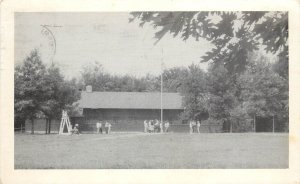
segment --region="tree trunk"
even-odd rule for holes
[[[52,133],[51,132],[51,121],[53,120],[49,119],[48,124],[48,134]]]
[[[256,116],[254,114],[253,125],[253,132],[256,132]]]
[[[48,119],[46,118],[45,130],[45,134],[49,133],[48,132]]]
[[[31,119],[31,134],[34,134],[34,119]]]
[[[273,123],[272,121],[273,125],[272,128],[273,130],[272,131],[274,134],[275,128],[274,115],[273,116]]]

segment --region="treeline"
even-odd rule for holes
[[[112,75],[106,71],[100,63],[97,62],[90,64],[83,67],[79,81],[79,88],[84,89],[86,85],[91,85],[94,91],[108,91],[139,92],[153,92],[161,90],[161,76],[156,76],[149,74],[145,76],[141,77],[135,77],[131,75],[126,75],[122,76],[116,75]],[[164,84],[163,85],[164,92],[179,92],[179,89],[183,80],[188,74],[188,68],[180,67],[175,67],[170,69],[164,70],[163,79]]]
[[[284,68],[280,67],[282,61],[278,60],[270,62],[260,54],[256,53],[251,53],[243,71],[239,73],[232,73],[221,63],[210,65],[206,72],[198,66],[200,65],[193,64],[188,67],[176,67],[163,70],[163,92],[177,92],[182,94],[184,100],[183,104],[185,108],[184,112],[180,115],[182,120],[197,119],[211,123],[220,123],[224,125],[229,125],[230,132],[234,127],[236,131],[247,131],[255,129],[255,118],[271,118],[276,120],[276,131],[288,131],[288,78],[287,71],[283,72]],[[114,91],[137,92],[159,92],[161,88],[161,83],[160,76],[156,76],[148,74],[140,78],[128,75],[122,76],[112,75],[105,71],[101,64],[96,63],[83,67],[79,79],[66,80],[61,73],[58,67],[54,65],[47,66],[42,63],[37,50],[33,50],[21,65],[15,66],[15,122],[23,121],[28,118],[33,123],[34,118],[43,117],[47,119],[48,125],[46,130],[49,134],[51,127],[51,120],[60,117],[62,109],[68,109],[70,113],[77,113],[76,101],[80,99],[80,90],[84,90],[87,85],[92,85],[94,91]],[[32,133],[34,130],[34,126],[32,126]]]
[[[211,64],[206,72],[197,65],[193,64],[188,67],[176,67],[164,70],[163,75],[163,92],[177,92],[183,94],[185,110],[181,115],[182,120],[196,119],[208,121],[211,123],[220,123],[227,126],[228,131],[232,131],[233,127],[237,131],[247,131],[255,129],[255,118],[270,118],[276,120],[276,131],[288,131],[288,77],[286,69],[279,67],[282,61],[278,60],[270,62],[268,59],[257,52],[254,52],[248,55],[248,61],[245,65],[245,69],[238,73],[231,73],[223,63]],[[99,91],[156,92],[160,91],[161,83],[160,76],[154,76],[149,74],[144,77],[138,78],[129,75],[121,76],[112,75],[104,71],[103,67],[98,63],[83,68],[79,84],[83,90],[86,85],[92,85],[94,91]]]

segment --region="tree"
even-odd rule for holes
[[[192,65],[188,67],[188,71],[187,76],[182,76],[182,79],[180,87],[180,91],[184,98],[183,99],[183,104],[185,108],[185,109],[182,115],[181,113],[182,118],[191,119],[197,119],[201,121],[201,120],[205,118],[205,114],[207,113],[207,99],[206,80],[206,76],[205,72],[198,66],[193,64]]]
[[[25,119],[29,119],[32,125],[31,129],[31,133],[34,134],[34,119],[40,114],[42,105],[43,105],[47,97],[49,91],[49,87],[44,79],[46,71],[45,67],[42,63],[37,50],[33,50],[20,66],[15,67],[15,93],[14,104],[15,112],[16,116],[20,116]]]
[[[207,83],[207,87],[209,94],[208,107],[209,117],[218,121],[222,122],[225,130],[226,123],[227,124],[230,120],[232,108],[233,109],[237,103],[236,95],[236,87],[232,80],[230,75],[224,65],[220,64],[218,65],[213,65],[209,68],[208,73]],[[232,124],[230,124],[230,132],[232,129]]]
[[[183,40],[186,40],[192,37],[197,40],[200,38],[204,38],[215,46],[211,51],[207,52],[205,56],[203,56],[201,62],[206,62],[210,61],[214,63],[222,62],[227,69],[232,74],[239,73],[245,70],[245,67],[247,63],[247,55],[248,53],[258,49],[258,46],[262,44],[266,46],[266,51],[276,54],[283,59],[285,65],[288,65],[288,12],[265,12],[255,11],[247,12],[242,12],[132,12],[129,21],[139,20],[141,28],[146,23],[150,24],[155,28],[159,28],[155,35],[157,42],[166,34],[169,33],[175,37],[180,35]]]
[[[82,87],[87,85],[91,85],[93,86],[93,90],[98,91],[117,91],[134,92],[157,91],[159,91],[160,87],[160,80],[158,80],[158,77],[153,76],[149,74],[147,76],[140,78],[128,75],[122,76],[118,76],[112,75],[104,71],[103,66],[99,63],[95,62],[94,64],[84,67],[82,73],[81,71],[81,75]]]
[[[187,68],[183,67],[172,67],[174,68],[166,69],[163,72],[163,87],[164,91],[169,92],[180,92],[180,90],[183,84],[183,82],[188,76],[189,71]],[[189,67],[195,68],[198,67],[194,65],[192,66]],[[159,81],[161,80],[156,80]]]
[[[45,82],[49,88],[47,93],[47,97],[42,106],[42,110],[41,110],[45,115],[47,120],[46,127],[46,133],[50,133],[51,131],[51,120],[61,116],[62,110],[64,110],[72,108],[73,103],[80,99],[80,94],[77,88],[76,81],[74,80],[68,81],[63,79],[65,78],[61,75],[59,68],[52,64],[47,70],[47,72],[45,76]]]
[[[97,62],[93,63],[95,64],[90,64],[86,66],[83,67],[83,71],[81,72],[81,76],[82,82],[84,86],[91,85],[92,85],[94,90],[99,91],[105,91],[107,88],[107,86],[105,86],[106,83],[110,81],[110,76],[104,72],[104,70],[101,64]]]
[[[286,79],[282,77],[277,73],[272,70],[271,64],[261,60],[259,61],[254,61],[254,63],[244,74],[239,77],[238,82],[242,88],[241,95],[244,101],[242,105],[246,110],[249,115],[253,117],[255,116],[266,117],[276,117],[280,119],[284,119],[288,117],[288,83]]]
[[[141,81],[146,84],[146,91],[149,92],[153,92],[157,91],[156,92],[160,91],[160,85],[161,79],[160,81],[160,76],[156,76],[150,75],[149,72],[146,76],[141,78]]]

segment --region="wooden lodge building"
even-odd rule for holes
[[[97,121],[107,121],[113,124],[113,128],[112,129],[116,131],[143,131],[144,120],[152,120],[156,119],[160,120],[161,114],[161,94],[158,92],[95,92],[89,90],[81,92],[81,98],[79,101],[79,108],[81,109],[82,117],[72,118],[72,121],[79,124],[83,130],[93,130]],[[182,97],[179,93],[163,93],[163,121],[168,120],[172,124],[181,124],[181,121],[179,117],[180,113],[183,112]]]

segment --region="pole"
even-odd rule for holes
[[[162,47],[162,51],[161,66],[161,123],[163,123],[163,49]]]

